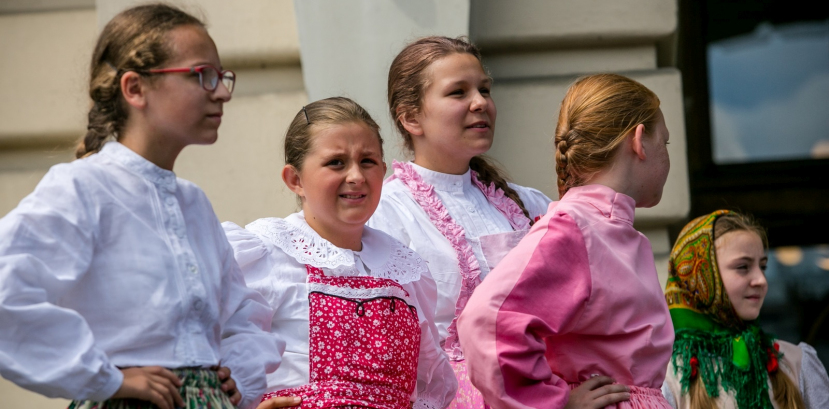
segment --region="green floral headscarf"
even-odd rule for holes
[[[740,409],[773,408],[768,395],[767,372],[777,370],[778,353],[772,346],[774,340],[753,323],[741,320],[734,309],[725,289],[718,269],[714,241],[714,226],[716,219],[731,212],[724,210],[719,210],[694,219],[683,228],[672,250],[669,263],[669,276],[665,293],[676,334],[672,360],[682,386],[683,393],[687,393],[691,380],[697,376],[701,378],[709,395],[715,399],[719,394],[719,385],[725,390],[735,392],[737,404]]]

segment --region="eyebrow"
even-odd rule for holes
[[[459,80],[449,83],[448,83],[444,86],[451,87],[462,85],[471,84],[471,82],[464,79],[465,80]],[[482,84],[489,85],[491,85],[493,81],[492,78],[488,77],[482,81]]]

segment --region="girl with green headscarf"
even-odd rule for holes
[[[665,292],[676,334],[671,361],[662,392],[675,408],[690,409],[721,408],[747,409],[764,408],[829,408],[829,378],[814,349],[805,343],[797,345],[775,339],[766,333],[755,323],[768,288],[765,276],[767,243],[764,230],[752,220],[738,213],[720,210],[692,221],[685,226],[671,252],[668,281]]]

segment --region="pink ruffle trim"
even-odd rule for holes
[[[455,316],[447,330],[449,334],[443,347],[451,360],[456,361],[464,359],[457,332],[457,319],[465,307],[474,290],[480,283],[480,266],[472,248],[466,239],[464,229],[451,218],[447,209],[434,192],[434,187],[424,182],[422,178],[410,164],[393,161],[394,174],[385,183],[398,178],[404,185],[408,187],[414,199],[427,214],[433,224],[450,243],[457,254],[459,268],[462,279],[460,294],[455,306]],[[529,221],[516,203],[504,195],[503,191],[495,187],[494,183],[486,186],[478,180],[476,172],[472,171],[472,181],[484,194],[492,205],[505,215],[514,229],[521,230],[530,229]]]

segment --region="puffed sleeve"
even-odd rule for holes
[[[223,318],[223,329],[221,350],[222,364],[230,368],[232,375],[243,398],[238,407],[246,409],[256,407],[267,387],[266,374],[277,370],[285,349],[285,342],[275,334],[271,333],[271,323],[273,312],[261,294],[247,287],[234,257],[234,249],[224,240],[220,248],[226,255],[224,265],[226,273],[223,285],[223,296],[227,316]],[[245,254],[249,256],[256,253],[254,246],[246,246]],[[218,236],[224,237],[217,224]],[[226,223],[224,227],[231,227]]]
[[[435,307],[438,294],[435,282],[427,270],[422,272],[419,280],[403,285],[406,291],[412,294],[420,323],[421,333],[420,351],[418,363],[416,398],[412,409],[442,409],[448,407],[454,398],[458,387],[454,372],[445,353],[440,346],[438,330],[434,323]]]
[[[798,346],[802,351],[801,367],[799,381],[799,386],[806,408],[814,409],[821,408],[829,408],[829,378],[826,370],[821,361],[820,361],[814,348],[807,344],[801,342]]]
[[[80,281],[87,272],[94,254],[98,217],[98,206],[90,199],[89,188],[75,166],[59,165],[51,169],[33,192],[0,221],[0,329],[0,375],[22,387],[46,396],[99,401],[107,399],[117,391],[123,380],[123,375],[109,360],[105,353],[97,347],[92,332],[84,318],[74,310],[62,308],[56,305],[63,295]]]
[[[547,338],[572,331],[590,297],[591,281],[586,249],[583,237],[574,220],[566,214],[555,214],[541,219],[521,242],[507,255],[474,292],[458,321],[458,332],[467,361],[471,380],[491,406],[501,408],[515,408],[564,407],[569,398],[569,385],[553,373],[545,357]]]

